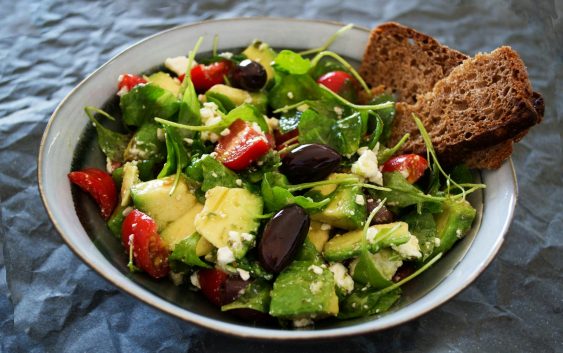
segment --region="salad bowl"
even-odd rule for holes
[[[94,166],[104,169],[105,161],[96,143],[95,132],[83,110],[85,106],[101,107],[115,99],[116,77],[125,72],[140,73],[161,65],[165,58],[186,55],[200,36],[205,36],[200,52],[211,52],[214,35],[218,35],[220,49],[242,48],[255,39],[260,39],[275,48],[310,49],[320,45],[344,24],[334,22],[277,18],[242,18],[209,21],[176,27],[149,37],[135,44],[107,62],[76,86],[59,105],[51,117],[43,136],[38,158],[38,183],[43,203],[56,229],[73,252],[100,275],[126,293],[166,313],[196,325],[227,334],[243,337],[272,340],[333,338],[368,333],[392,327],[421,316],[452,298],[474,281],[493,259],[500,247],[511,221],[517,197],[517,184],[511,160],[496,171],[481,171],[478,176],[487,188],[471,195],[469,200],[477,210],[477,216],[470,232],[439,261],[423,274],[404,286],[402,299],[386,314],[344,321],[329,320],[306,329],[291,329],[253,326],[218,310],[197,293],[178,287],[167,281],[155,281],[141,273],[131,273],[127,267],[120,242],[112,235],[99,215],[95,203],[84,194],[73,192],[66,175],[77,167]],[[356,63],[360,61],[369,36],[369,29],[354,26],[332,44],[331,49]]]

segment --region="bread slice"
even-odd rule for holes
[[[521,108],[515,110],[514,115],[525,116],[536,116],[535,121],[539,122],[543,113],[543,101],[538,93],[532,94],[525,67],[516,53],[506,46],[492,57],[480,56],[464,66],[452,79],[441,85],[448,91],[449,99],[440,99],[445,90],[438,90],[433,98],[431,93],[438,82],[446,78],[469,57],[464,54],[440,44],[433,38],[397,23],[385,23],[372,31],[360,70],[363,77],[372,86],[383,85],[392,91],[401,102],[397,104],[397,114],[390,143],[396,142],[406,131],[411,133],[411,139],[403,148],[403,152],[423,153],[425,148],[412,119],[412,112],[421,117],[432,137],[433,142],[442,160],[447,163],[455,164],[465,162],[469,167],[492,169],[497,168],[511,155],[513,142],[510,136],[523,136],[527,130],[526,125],[530,125],[531,118],[512,118],[506,108],[516,100],[500,103],[501,98],[489,103],[489,107],[472,106],[486,102],[485,97],[478,98],[480,93],[487,95],[497,89],[506,90],[505,81],[514,86],[514,90],[509,88],[511,98],[520,94],[517,104],[524,104]],[[494,67],[502,62],[509,67],[504,67],[506,72],[513,70],[514,77],[511,79],[505,75],[495,76]],[[489,86],[486,81],[477,82],[485,78],[489,72],[495,81],[488,94],[484,86]],[[448,106],[450,116],[442,116],[443,112],[438,111],[441,105]],[[474,108],[471,122],[465,121],[470,107]],[[480,72],[480,67],[489,61],[488,73]],[[458,140],[454,142],[454,147],[449,145],[453,136],[448,134],[457,134]],[[428,126],[434,126],[441,121],[439,129],[431,131]],[[479,119],[478,114],[490,124],[478,123]],[[464,80],[468,78],[473,79],[474,88]],[[496,113],[504,117],[504,123],[496,119]],[[480,129],[492,130],[484,135]],[[466,127],[474,127],[473,131],[465,131]],[[464,86],[459,91],[455,91],[458,85]],[[462,76],[465,71],[469,71],[468,77]],[[505,110],[499,111],[496,105]],[[457,110],[452,105],[457,103]],[[442,145],[436,146],[440,140]]]
[[[411,104],[416,102],[416,95],[431,91],[435,83],[447,76],[451,70],[462,63],[468,56],[441,44],[429,36],[394,22],[389,22],[376,27],[371,33],[359,71],[364,80],[373,87],[383,85],[389,89],[395,94],[398,100]]]

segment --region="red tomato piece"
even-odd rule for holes
[[[237,171],[247,168],[252,163],[267,153],[270,149],[270,143],[264,133],[260,132],[256,130],[246,122],[240,119],[233,122],[229,128],[230,132],[226,136],[222,136],[219,140],[215,150],[217,154],[217,159],[230,169]]]
[[[351,75],[343,71],[332,71],[334,72],[329,72],[321,76],[317,79],[317,83],[324,85],[332,91],[336,93],[340,93],[345,87],[347,85],[352,83],[353,79]]]
[[[110,216],[117,202],[117,196],[116,187],[114,181],[110,175],[104,171],[96,168],[88,168],[78,171],[70,172],[68,175],[69,180],[91,195],[99,206],[103,218],[107,220]]]
[[[203,93],[213,86],[217,84],[224,83],[224,77],[228,75],[231,67],[230,63],[227,61],[220,61],[207,65],[199,64],[194,66],[190,71],[191,79],[197,92]]]
[[[222,292],[225,281],[228,279],[228,274],[220,270],[216,269],[202,269],[198,271],[198,278],[201,290],[206,297],[214,304],[218,306],[222,306]]]
[[[424,173],[428,166],[428,162],[424,157],[414,154],[406,154],[398,156],[392,158],[383,164],[382,171],[385,172],[399,172],[405,177],[408,182],[412,184],[416,182]]]
[[[128,74],[124,74],[119,77],[118,85],[118,89],[119,91],[124,90],[128,92],[136,86],[140,84],[143,84],[148,82],[142,77],[136,75]]]
[[[158,227],[155,221],[147,215],[137,210],[133,210],[125,217],[122,227],[122,241],[127,253],[129,253],[132,241],[133,256],[134,264],[154,278],[158,279],[167,275],[169,271],[168,258],[169,252],[157,231]]]

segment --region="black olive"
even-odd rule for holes
[[[268,272],[277,273],[281,272],[293,259],[308,233],[310,224],[310,219],[304,209],[297,205],[290,205],[285,207],[276,213],[273,218],[269,220],[265,227],[258,246],[259,262]]]
[[[394,214],[386,207],[382,205],[382,208],[376,213],[371,222],[370,225],[380,224],[384,224],[393,222],[394,218]],[[370,214],[378,206],[381,201],[379,199],[375,200],[371,197],[367,195],[367,203],[366,201],[367,213]]]
[[[237,276],[232,276],[234,277],[229,276],[225,281],[221,289],[220,294],[221,305],[225,305],[230,303],[236,300],[241,294],[244,289],[252,282],[246,281],[241,278]]]
[[[339,167],[342,158],[338,152],[327,146],[318,144],[306,144],[298,147],[289,152],[282,160],[282,164],[279,169],[288,179],[291,183],[296,184],[307,182],[311,182],[325,179],[327,177]]]
[[[263,88],[267,80],[267,73],[263,66],[257,62],[247,59],[245,59],[235,66],[231,73],[231,83],[236,87],[249,91],[258,91]]]

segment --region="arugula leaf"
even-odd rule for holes
[[[307,74],[301,75],[279,75],[279,79],[268,94],[268,104],[274,109],[280,109],[295,103],[307,100],[315,100],[321,97],[321,92],[317,83]]]
[[[210,268],[211,266],[205,262],[200,259],[196,254],[196,248],[201,236],[200,234],[196,232],[191,235],[177,244],[169,257],[169,260],[172,270],[181,269],[182,266],[176,262],[178,262],[190,266],[196,266],[206,268]]]
[[[92,111],[96,112],[113,120],[116,120],[105,112],[94,107],[87,106],[84,109],[88,117],[96,129],[98,137],[98,144],[103,153],[112,161],[119,162],[124,162],[124,152],[130,139],[129,135],[119,133],[111,130],[99,123],[97,119],[93,116]]]
[[[268,314],[271,299],[270,292],[272,289],[272,285],[268,282],[262,279],[256,279],[249,284],[244,291],[243,294],[234,301],[221,307],[221,311],[226,311],[236,309],[251,309]]]
[[[305,74],[309,71],[311,67],[311,63],[309,59],[305,59],[300,55],[290,50],[282,50],[276,57],[272,66],[278,71],[284,72],[290,74],[297,75],[301,75]]]
[[[316,202],[310,198],[302,196],[294,196],[291,192],[286,189],[289,185],[286,178],[283,174],[276,172],[269,172],[264,175],[261,186],[261,192],[267,212],[275,212],[290,204],[296,204],[308,211],[320,210],[330,202],[329,198]]]
[[[188,125],[201,125],[200,105],[195,88],[191,80],[187,77],[184,79],[188,81],[180,103],[178,118],[178,123]],[[182,130],[179,134],[185,138],[194,138],[197,132],[193,131],[186,130]]]
[[[350,155],[354,153],[358,150],[361,141],[362,127],[362,122],[361,117],[359,111],[349,116],[340,120],[337,120],[333,129],[338,136],[339,134],[341,142],[337,149],[341,154],[346,155]]]
[[[140,127],[145,123],[151,121],[155,116],[163,119],[167,119],[173,116],[179,110],[179,101],[172,93],[152,83],[143,85],[139,85],[135,87],[129,92],[121,97],[120,102],[120,106],[123,113],[123,121],[126,125]]]
[[[440,208],[445,198],[425,194],[415,186],[410,184],[399,172],[392,172],[390,173],[383,173],[383,177],[384,185],[392,191],[378,191],[380,198],[386,197],[387,201],[387,205],[402,208],[413,205],[421,205],[427,203]]]

